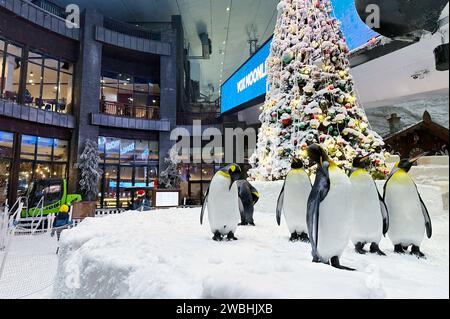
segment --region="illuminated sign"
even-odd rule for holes
[[[266,61],[269,56],[270,52],[271,41],[269,41],[249,60],[231,77],[223,84],[221,91],[221,112],[225,113],[262,95],[265,95],[266,91],[267,76],[266,67]]]
[[[270,40],[262,46],[258,52],[254,55],[235,72],[221,87],[221,114],[242,109],[264,102],[264,97],[266,93],[267,79],[267,75],[266,62],[270,54],[270,47],[273,40]],[[332,0],[333,8],[333,15],[342,22],[342,30],[346,39],[348,46],[351,51],[365,46],[372,38],[379,36],[365,24],[360,18],[356,10],[354,0]]]

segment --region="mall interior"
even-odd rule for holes
[[[69,192],[77,193],[79,173],[76,167],[86,138],[97,141],[103,174],[99,185],[98,208],[127,208],[134,195],[126,189],[133,187],[152,187],[156,185],[169,151],[176,141],[171,140],[171,131],[178,127],[193,132],[193,120],[201,120],[202,131],[213,127],[223,132],[226,128],[257,128],[267,89],[263,70],[251,88],[240,92],[238,83],[267,59],[275,25],[278,0],[218,1],[185,0],[156,2],[151,1],[53,0],[0,0],[0,205],[24,195],[34,180],[47,179],[64,179],[68,181]],[[420,36],[409,33],[410,21],[399,22],[396,35],[390,39],[369,29],[359,17],[353,0],[334,0],[335,16],[343,18],[343,30],[350,47],[350,60],[360,99],[375,130],[399,149],[404,156],[423,150],[415,139],[432,139],[432,154],[448,154],[448,2],[436,17],[432,33],[426,25]],[[186,204],[199,205],[215,173],[222,165],[200,163],[180,165],[182,199]],[[76,26],[68,24],[67,6],[74,3],[79,7],[81,16]],[[423,122],[432,124],[408,136],[408,129]],[[341,6],[355,10],[344,10]]]

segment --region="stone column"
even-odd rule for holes
[[[162,32],[162,41],[171,44],[171,56],[161,56],[160,62],[161,66],[160,82],[161,92],[161,105],[160,107],[161,119],[169,120],[171,124],[171,129],[175,128],[176,124],[177,108],[178,95],[181,88],[178,87],[177,74],[177,67],[181,65],[181,61],[177,61],[177,38],[175,30],[172,29]],[[170,132],[161,132],[159,142],[160,158],[159,160],[160,172],[165,168],[164,161],[170,149],[176,142],[170,140]]]
[[[78,162],[84,146],[86,139],[98,140],[99,127],[91,125],[91,113],[99,113],[99,99],[102,59],[102,44],[95,40],[95,26],[103,26],[103,16],[96,11],[87,9],[83,13],[81,24],[81,35],[79,57],[75,70],[73,113],[77,121],[77,125],[72,138],[70,162],[70,177],[69,192],[75,192],[78,188],[79,173],[75,166]]]

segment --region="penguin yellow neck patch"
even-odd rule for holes
[[[236,166],[232,165],[230,168],[230,171],[234,173],[236,170]]]
[[[230,178],[230,175],[222,171],[219,171],[218,174],[224,177],[229,178]]]

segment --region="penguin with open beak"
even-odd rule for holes
[[[214,235],[213,240],[218,241],[222,241],[224,236],[229,240],[237,240],[235,233],[239,223],[243,206],[238,193],[238,187],[236,182],[241,179],[241,168],[236,164],[232,164],[223,168],[215,174],[207,191],[201,213],[200,221],[202,225],[204,216],[206,209],[208,212],[209,222],[211,230]]]
[[[352,184],[352,189],[351,193],[354,216],[354,221],[352,229],[351,240],[355,246],[356,252],[360,254],[367,254],[363,247],[367,244],[370,244],[370,252],[378,255],[385,256],[385,253],[380,250],[379,244],[383,236],[385,236],[389,228],[389,217],[387,208],[382,196],[379,192],[376,184],[371,175],[366,171],[367,163],[372,153],[365,156],[358,156],[354,159],[352,171],[350,175],[350,179]]]
[[[411,245],[411,254],[420,258],[425,258],[425,255],[420,251],[420,247],[426,232],[427,238],[432,238],[432,222],[427,208],[418,190],[417,186],[408,173],[412,167],[421,157],[426,156],[426,153],[410,159],[402,159],[396,166],[386,183],[384,189],[384,200],[388,209],[390,218],[390,227],[388,233],[390,239],[394,246],[395,253],[404,254]]]
[[[335,268],[352,271],[352,268],[341,266],[340,259],[349,242],[351,231],[353,214],[351,205],[349,205],[351,188],[351,183],[349,177],[329,158],[324,149],[318,145],[311,145],[308,149],[310,161],[318,164],[315,182],[308,200],[307,219],[308,232],[312,248],[313,262],[330,264]]]

